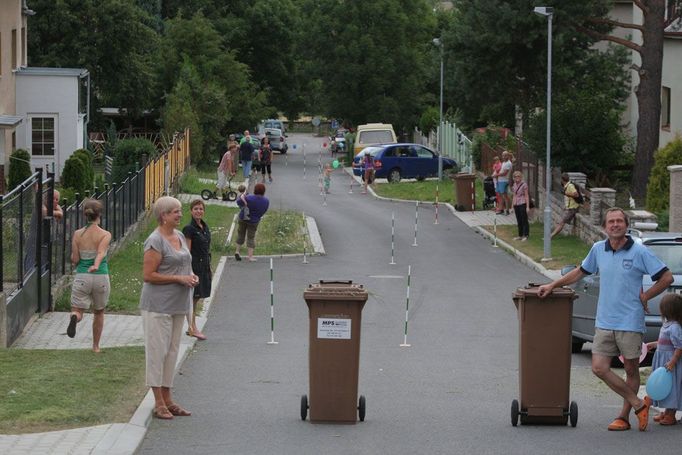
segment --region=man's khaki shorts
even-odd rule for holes
[[[562,221],[565,223],[571,223],[575,217],[577,213],[578,209],[573,208],[575,209],[565,209],[562,215]]]
[[[110,291],[110,284],[109,275],[103,274],[77,273],[73,281],[71,299],[71,306],[83,309],[88,309],[91,305],[94,310],[103,310],[108,302]]]
[[[621,355],[626,359],[637,359],[641,356],[643,334],[638,332],[610,330],[606,330],[595,328],[595,336],[593,342],[592,353],[609,357],[613,357]]]

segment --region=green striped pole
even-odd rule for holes
[[[407,289],[406,294],[406,308],[405,315],[404,338],[404,342],[399,346],[404,347],[410,347],[411,345],[407,343],[408,320],[409,318],[409,305],[410,285],[411,269],[411,265],[408,265]]]
[[[416,201],[415,219],[414,234],[414,241],[412,245],[414,247],[418,246],[417,241],[418,220],[418,215],[419,201]]]
[[[496,248],[498,247],[497,242],[497,218],[495,214],[494,219],[494,225],[493,229],[494,235],[494,245],[492,245]]]
[[[394,237],[395,231],[394,227],[395,223],[394,216],[394,212],[392,212],[392,219],[391,240],[391,260],[390,265],[395,265],[396,263],[394,260]]]
[[[306,241],[307,237],[306,218],[304,212],[303,215],[303,227],[304,231],[303,238],[303,264],[308,264],[307,257],[306,246],[307,242]]]
[[[274,278],[273,269],[273,260],[274,259],[270,258],[270,302],[271,306],[270,310],[271,328],[271,340],[266,344],[274,345],[279,343],[274,340],[274,286],[273,281],[274,283],[273,276]]]

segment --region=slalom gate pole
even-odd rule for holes
[[[498,217],[494,216],[494,224],[493,228],[494,238],[494,242],[493,246],[496,248],[498,247],[497,242],[497,218]]]
[[[306,157],[305,148],[305,144],[302,144],[303,162],[303,178],[305,181],[306,177]]]
[[[390,265],[394,265],[396,264],[394,260],[394,241],[395,227],[394,229],[395,223],[394,212],[392,212],[392,217],[391,238],[391,260]]]
[[[435,219],[434,224],[439,224],[438,220],[439,202],[439,182],[437,182],[436,188],[436,192],[435,211]]]
[[[418,220],[418,215],[419,201],[416,201],[415,208],[415,218],[414,237],[414,241],[412,245],[413,246],[418,246],[417,244],[417,240]]]
[[[407,287],[406,294],[406,306],[405,315],[404,336],[404,340],[402,344],[399,345],[402,347],[410,347],[411,345],[407,343],[408,324],[409,314],[409,303],[410,289],[411,269],[411,265],[408,265]]]
[[[274,340],[274,300],[273,267],[273,260],[274,259],[270,258],[270,308],[271,330],[271,339],[267,344],[273,345],[279,343]]]
[[[306,223],[306,218],[304,212],[303,215],[304,230],[303,241],[303,264],[308,264],[307,258],[306,245],[307,234]]]
[[[349,194],[352,194],[353,192],[353,187],[354,175],[352,167],[351,166],[350,179],[350,185]]]

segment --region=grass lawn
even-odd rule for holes
[[[215,190],[215,186],[217,182],[217,174],[215,169],[198,169],[194,167],[191,167],[180,180],[180,193],[196,194],[199,195],[203,189],[208,189]],[[237,172],[231,184],[233,189],[236,191],[237,186],[244,180],[241,172]],[[213,183],[209,184],[198,179],[210,179]]]
[[[115,422],[127,422],[146,393],[144,347],[126,347],[122,348],[109,348],[97,354],[87,350],[24,350],[12,349],[0,350],[0,394],[2,401],[0,408],[0,434],[13,434],[39,432],[98,425]]]
[[[553,261],[541,263],[548,269],[560,269],[567,265],[579,265],[587,254],[591,246],[582,241],[579,237],[571,236],[558,235],[551,241]],[[497,225],[497,236],[534,260],[539,263],[544,254],[543,243],[543,224],[539,223],[532,223],[530,226],[530,235],[526,243],[512,239],[518,235],[517,225]],[[493,233],[493,226],[483,226],[487,230]]]
[[[294,254],[302,254],[303,250],[304,235],[307,231],[302,214],[298,212],[286,210],[269,210],[260,222],[256,235],[256,247],[254,251],[254,255],[271,255]],[[310,241],[307,238],[307,243],[306,247],[309,253],[311,249]],[[232,241],[233,247],[236,237],[236,231],[234,232]],[[242,253],[245,253],[246,249],[242,249]]]
[[[383,197],[410,200],[418,200],[428,202],[435,202],[436,196],[436,186],[438,186],[439,198],[439,202],[455,205],[456,199],[456,189],[453,181],[447,177],[438,184],[438,180],[426,180],[422,181],[378,184],[374,184],[374,189],[377,194]],[[483,185],[481,180],[477,179],[475,183],[476,199],[476,210],[482,209],[484,197]]]

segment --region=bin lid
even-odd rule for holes
[[[513,299],[524,299],[527,297],[531,297],[540,298],[538,295],[539,285],[533,283],[529,283],[526,287],[522,288],[518,288],[513,294]],[[550,295],[546,296],[546,298],[568,298],[573,300],[577,297],[574,290],[570,288],[566,287],[558,287],[553,289]]]
[[[351,280],[345,281],[336,281],[320,280],[320,283],[309,284],[308,288],[304,291],[304,298],[306,301],[311,300],[333,300],[356,301],[366,302],[368,298],[368,294],[363,285],[353,284]]]

